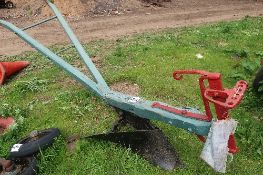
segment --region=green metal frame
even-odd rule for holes
[[[78,81],[82,83],[86,88],[101,98],[108,104],[119,109],[130,112],[142,118],[158,120],[175,126],[181,128],[198,135],[207,136],[212,123],[210,122],[187,117],[183,115],[179,115],[160,109],[152,107],[152,104],[157,101],[151,101],[145,100],[139,97],[136,97],[117,92],[111,90],[105,81],[100,73],[96,68],[92,61],[83,47],[59,11],[54,4],[49,1],[47,1],[48,4],[54,13],[55,13],[56,17],[52,17],[52,19],[57,19],[61,25],[75,47],[81,58],[84,62],[89,71],[93,77],[94,81],[89,78],[84,74],[74,67],[63,60],[63,59],[34,39],[22,30],[10,23],[2,20],[0,20],[0,26],[1,26],[13,32],[27,43],[44,55],[53,62],[71,75]],[[200,114],[198,110],[194,108],[186,108],[172,107],[178,109],[184,109],[188,111],[193,113]],[[33,28],[32,27],[43,23],[52,20],[50,19],[42,21],[34,25],[24,28],[25,29]],[[160,102],[157,103],[169,106],[167,104]]]

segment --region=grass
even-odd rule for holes
[[[18,126],[0,138],[0,157],[7,156],[10,146],[33,130],[54,127],[58,127],[62,134],[52,146],[38,155],[39,174],[69,174],[73,175],[96,174],[130,174],[134,175],[141,174],[217,174],[207,164],[200,160],[199,156],[203,146],[195,136],[177,128],[161,123],[155,122],[166,134],[186,165],[186,169],[178,169],[171,171],[165,171],[150,164],[139,156],[114,144],[89,140],[77,142],[75,152],[67,151],[65,138],[71,135],[85,136],[98,133],[106,132],[117,117],[116,113],[99,99],[96,98],[83,87],[41,55],[35,52],[28,52],[21,55],[4,59],[8,61],[15,60],[27,60],[32,62],[31,66],[20,74],[8,81],[6,85],[0,88],[0,114],[5,116],[12,115],[18,120]],[[190,28],[172,29],[157,33],[147,33],[119,39],[115,41],[105,41],[101,40],[92,42],[85,45],[90,55],[100,58],[100,71],[110,85],[116,82],[125,81],[138,84],[140,88],[140,96],[150,100],[159,100],[173,105],[188,106],[197,106],[203,109],[198,87],[197,76],[186,76],[182,81],[175,81],[172,77],[173,71],[177,69],[201,69],[222,74],[224,86],[231,88],[238,79],[245,79],[251,84],[263,53],[262,43],[263,39],[263,18],[252,18],[248,17],[240,21],[232,22],[224,22],[216,24]],[[239,121],[236,135],[240,151],[228,165],[227,170],[228,174],[262,174],[263,170],[262,164],[263,142],[263,114],[262,97],[255,95],[250,87],[242,104],[231,112],[231,116]],[[79,65],[78,57],[74,49],[61,53],[61,56],[74,65]],[[62,46],[53,46],[51,50],[58,51]],[[196,56],[199,52],[205,57],[198,60]]]

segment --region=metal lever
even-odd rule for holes
[[[201,75],[201,78],[206,79],[218,79],[220,78],[220,74],[218,73],[213,73],[201,70],[177,70],[175,71],[174,71],[173,75],[174,79],[179,80],[181,80],[183,77],[182,73],[183,74],[194,74]]]
[[[221,80],[221,75],[218,73],[213,73],[201,70],[175,70],[173,74],[174,79],[179,80],[180,80],[183,78],[183,74],[192,74],[201,75],[201,77],[199,79],[199,83],[202,99],[205,107],[206,115],[207,115],[209,120],[212,120],[212,115],[211,110],[209,105],[209,101],[206,99],[204,93],[205,95],[206,88],[204,84],[204,80],[208,80],[210,88],[213,87],[214,87],[213,89],[223,90]]]

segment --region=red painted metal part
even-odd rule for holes
[[[210,89],[206,89],[205,93],[204,95],[207,100],[219,106],[223,107],[227,109],[231,109],[237,106],[241,101],[244,93],[247,88],[247,84],[245,81],[241,80],[240,82],[239,80],[233,89],[218,90]]]
[[[175,114],[182,115],[185,117],[199,119],[197,120],[211,121],[209,117],[208,116],[196,113],[193,113],[188,111],[184,109],[182,110],[167,106],[168,105],[163,105],[157,102],[154,102],[152,105],[153,108],[157,108],[170,112]]]
[[[6,76],[6,72],[4,67],[0,62],[0,84],[1,86],[4,82]]]
[[[1,118],[0,116],[0,128],[6,129],[11,125],[14,123],[14,119],[11,117],[5,118]]]
[[[27,61],[16,61],[14,62],[0,62],[0,85],[4,84],[5,79],[8,78],[14,74],[20,71],[26,67],[31,63]]]
[[[229,113],[228,115],[228,110],[233,108],[237,106],[241,101],[248,86],[246,81],[241,80],[237,82],[233,89],[225,89],[222,84],[221,77],[220,73],[212,73],[200,70],[176,70],[173,75],[174,79],[179,80],[183,78],[182,74],[193,74],[202,75],[199,79],[199,84],[201,92],[202,99],[205,107],[206,115],[200,118],[200,115],[196,115],[192,113],[188,113],[186,117],[190,117],[201,120],[207,120],[212,121],[212,113],[210,107],[210,103],[214,104],[216,114],[218,120],[224,120],[230,118]],[[234,153],[239,152],[236,144],[235,139],[232,133],[229,138],[228,144],[229,152]],[[172,110],[169,108],[162,106],[162,109],[178,114],[185,115],[179,110]],[[202,136],[198,136],[199,139],[204,142],[205,138]],[[205,86],[204,82],[206,79],[208,82],[208,87]]]
[[[210,107],[210,103],[214,104],[217,117],[218,120],[223,120],[229,118],[228,110],[233,108],[239,104],[247,88],[248,87],[247,82],[240,80],[242,81],[237,82],[237,83],[234,88],[230,89],[224,89],[222,83],[221,79],[221,75],[218,73],[212,73],[204,71],[198,70],[178,70],[174,72],[173,77],[177,80],[183,79],[182,78],[182,74],[197,74],[202,76],[199,79],[199,84],[203,101],[205,108],[206,114],[209,119],[212,119],[212,115]],[[238,149],[236,145],[235,139],[233,134],[231,134],[229,138],[228,145],[229,151],[230,153],[234,153],[238,152]],[[209,85],[208,87],[205,87],[204,80],[207,80]],[[206,140],[205,139],[205,138],[201,136],[197,137],[202,141]]]

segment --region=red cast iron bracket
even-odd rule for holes
[[[218,90],[208,89],[207,88],[204,95],[207,100],[219,106],[224,107],[227,109],[231,109],[237,106],[241,101],[244,93],[247,88],[247,84],[245,81],[241,80],[240,82],[239,80],[233,89]]]
[[[199,120],[212,121],[212,113],[210,107],[210,103],[214,104],[217,117],[218,120],[223,120],[229,118],[228,110],[233,108],[237,106],[241,101],[244,94],[248,86],[246,81],[238,81],[236,85],[231,89],[225,89],[222,84],[221,77],[220,73],[212,73],[200,70],[176,70],[173,74],[174,79],[179,80],[183,79],[183,74],[194,74],[201,75],[199,79],[199,84],[202,98],[205,108],[206,115],[199,114],[193,113],[183,109],[177,109],[157,103],[152,104],[152,108],[153,107],[165,110],[170,112]],[[238,149],[236,145],[235,139],[232,133],[229,138],[228,144],[229,152],[234,153],[238,152]],[[199,139],[204,142],[205,138],[202,136],[198,136]],[[206,79],[208,82],[208,87],[206,87],[204,82]]]
[[[208,118],[212,120],[212,115],[209,103],[213,103],[214,104],[217,117],[218,120],[223,120],[229,118],[231,118],[230,117],[227,110],[232,109],[238,105],[241,101],[248,86],[247,82],[242,80],[237,82],[237,84],[231,89],[227,89],[223,88],[222,82],[221,79],[221,75],[218,73],[212,73],[204,71],[198,70],[178,70],[174,72],[173,77],[177,80],[178,80],[182,79],[182,74],[197,74],[202,76],[199,79],[199,84],[203,101],[205,108],[206,114]],[[229,151],[230,153],[234,153],[238,152],[238,149],[236,145],[235,139],[233,134],[231,134],[229,138],[228,145]],[[208,87],[205,87],[204,80],[208,80]],[[200,140],[204,141],[205,139],[203,137],[197,136],[201,139]]]

